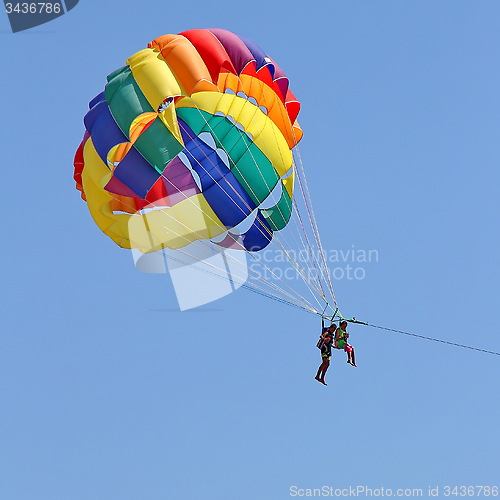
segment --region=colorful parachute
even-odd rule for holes
[[[296,121],[300,105],[290,90],[287,77],[272,59],[252,42],[222,29],[196,29],[173,35],[161,36],[126,61],[127,65],[108,76],[106,89],[92,100],[84,120],[86,131],[74,160],[76,184],[98,227],[121,247],[137,249],[144,253],[153,252],[163,248],[180,249],[198,240],[209,240],[227,248],[257,251],[267,246],[276,231],[283,229],[291,217],[294,177],[291,149],[301,140],[302,133]]]

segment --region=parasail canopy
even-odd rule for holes
[[[104,90],[89,102],[89,110],[84,119],[85,133],[74,159],[74,180],[97,226],[119,246],[144,254],[166,251],[171,259],[181,256],[175,271],[200,260],[197,256],[203,253],[210,263],[230,258],[242,266],[242,260],[233,253],[242,252],[254,259],[273,242],[283,249],[288,260],[312,294],[316,305],[275,274],[247,287],[317,314],[336,304],[301,164],[295,150],[303,132],[296,121],[300,105],[289,87],[289,80],[272,58],[251,41],[222,29],[195,29],[180,33],[160,36],[127,60],[125,66],[109,75]],[[310,252],[303,263],[280,235],[292,221],[300,234],[293,239]],[[238,277],[232,266],[230,291],[242,286],[249,278],[248,267]],[[307,215],[301,217],[295,187],[297,179]],[[220,278],[221,272],[211,270]]]

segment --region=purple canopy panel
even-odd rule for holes
[[[189,197],[201,193],[193,177],[191,172],[181,160],[177,157],[176,157],[168,163],[162,174],[162,179],[166,190],[168,194],[171,206]]]
[[[256,59],[245,43],[236,35],[226,30],[220,29],[210,29],[209,31],[216,36],[223,46],[230,58],[238,74],[240,74],[244,67],[251,61]]]

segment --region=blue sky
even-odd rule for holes
[[[289,499],[291,487],[427,488],[431,486],[498,485],[500,358],[356,325],[350,328],[359,368],[347,366],[342,353],[334,353],[326,388],[313,380],[320,359],[315,344],[320,323],[315,317],[242,290],[192,312],[177,312],[175,295],[167,277],[135,271],[130,253],[117,247],[96,228],[72,181],[72,158],[81,139],[87,103],[104,88],[105,77],[155,37],[192,28],[222,27],[253,39],[281,65],[302,105],[299,120],[305,134],[300,148],[325,249],[376,249],[379,261],[366,264],[364,280],[337,280],[334,285],[341,311],[372,323],[498,351],[499,213],[499,169],[500,7],[496,1],[311,1],[303,5],[272,1],[209,4],[196,0],[184,6],[153,0],[127,4],[115,1],[82,0],[69,14],[30,31],[11,34],[6,14],[0,16],[0,48],[2,55],[2,198],[4,202],[2,261],[2,300],[0,366],[1,497],[9,500],[170,499]]]

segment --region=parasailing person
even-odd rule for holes
[[[347,354],[347,363],[355,367],[357,366],[355,362],[355,358],[354,347],[348,343],[349,335],[346,330],[347,326],[347,321],[342,321],[339,326],[336,330],[335,334],[334,347],[338,349],[343,349]]]
[[[325,385],[327,385],[324,379],[325,376],[330,364],[331,350],[335,340],[335,333],[337,328],[335,324],[329,326],[331,327],[325,328],[323,326],[323,330],[317,345],[320,348],[322,361],[318,369],[315,379]]]

